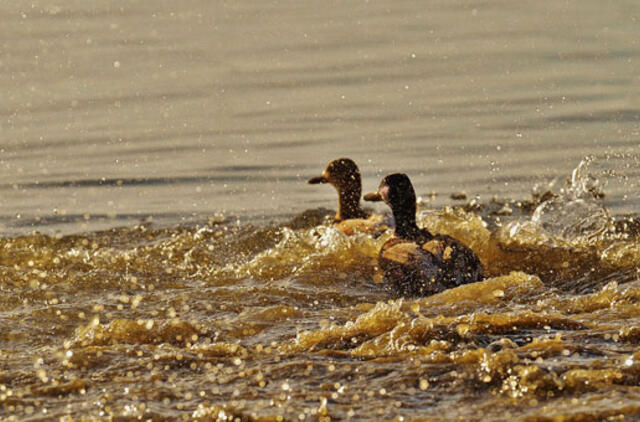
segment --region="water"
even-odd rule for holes
[[[606,4],[590,0],[519,3],[493,1],[443,2],[267,2],[0,2],[0,391],[0,416],[17,420],[57,418],[202,419],[231,416],[246,420],[426,418],[441,420],[599,420],[640,415],[638,310],[640,111],[640,8],[633,0]],[[399,170],[409,173],[421,198],[420,223],[435,231],[456,236],[477,251],[491,279],[423,299],[395,299],[376,282],[376,252],[389,234],[376,239],[365,235],[345,236],[322,218],[336,201],[332,188],[305,185],[331,158],[350,156],[361,166],[365,191],[374,190],[383,174]],[[468,199],[454,200],[449,196],[463,192]]]
[[[0,109],[0,215],[7,232],[30,230],[74,232],[116,226],[153,216],[156,222],[176,223],[191,217],[202,219],[215,212],[268,220],[333,202],[332,191],[308,188],[301,182],[338,156],[350,156],[362,166],[366,189],[372,189],[386,172],[402,170],[412,175],[419,193],[438,192],[436,206],[447,204],[450,192],[466,191],[469,195],[520,197],[536,183],[566,177],[586,154],[636,153],[640,128],[639,15],[636,1],[621,1],[604,7],[597,1],[549,1],[518,5],[502,2],[363,2],[298,6],[293,0],[265,3],[243,2],[137,3],[104,1],[51,3],[18,1],[0,3],[0,85],[3,99]],[[634,184],[608,191],[613,209],[638,210],[637,167],[625,170]]]

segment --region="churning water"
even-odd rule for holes
[[[632,420],[640,418],[640,222],[640,6],[634,1],[538,1],[378,1],[303,3],[296,1],[133,2],[129,1],[0,1],[0,418],[17,420],[76,419],[158,420],[189,419],[291,420],[370,419],[569,421]],[[333,190],[303,183],[339,155],[352,157],[362,167],[365,190],[373,190],[386,172],[407,171],[421,197],[419,222],[433,231],[455,236],[476,250],[491,278],[426,298],[394,298],[376,281],[376,254],[388,236],[344,235],[325,219],[336,198]]]

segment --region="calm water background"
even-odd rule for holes
[[[0,5],[0,213],[4,231],[51,230],[76,231],[116,225],[150,216],[170,223],[220,213],[248,218],[271,218],[318,206],[333,206],[334,191],[305,186],[304,179],[319,172],[330,159],[345,155],[357,160],[365,176],[365,190],[376,187],[380,176],[390,171],[405,170],[414,179],[419,194],[437,191],[436,205],[447,203],[450,192],[465,191],[472,196],[525,197],[536,182],[565,179],[583,156],[638,152],[640,133],[640,10],[637,1],[550,1],[528,2],[490,1],[395,1],[320,2],[322,3],[230,1],[148,2],[98,1],[3,1]],[[608,188],[608,205],[618,211],[638,210],[638,167],[624,171],[631,180]]]
[[[636,1],[272,1],[0,1],[0,419],[21,421],[72,417],[160,420],[271,417],[263,420],[379,420],[382,414],[438,420],[588,421],[640,416],[640,223],[640,3]],[[338,156],[350,156],[361,165],[366,190],[374,189],[383,173],[400,170],[409,173],[425,202],[418,222],[434,232],[456,237],[477,252],[490,278],[429,297],[397,299],[379,284],[375,258],[387,236],[345,235],[308,208],[335,207],[335,193],[328,186],[309,186],[304,182]],[[534,188],[560,190],[576,168],[570,190],[531,208],[489,199],[527,199]],[[443,206],[460,203],[449,196],[463,191],[486,206],[468,212]],[[589,193],[604,188],[604,204]]]

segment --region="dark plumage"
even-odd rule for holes
[[[337,190],[339,196],[337,214],[336,212],[335,221],[340,221],[357,218],[366,218],[368,215],[360,208],[360,200],[362,189],[360,172],[354,161],[348,158],[340,158],[330,162],[324,171],[320,176],[314,177],[308,180],[309,184],[329,183]]]
[[[361,232],[378,235],[385,231],[387,227],[379,216],[372,216],[369,219],[369,214],[360,207],[360,201],[362,190],[361,178],[359,170],[354,161],[348,158],[340,158],[330,162],[324,171],[320,176],[314,177],[308,180],[308,184],[314,184],[327,183],[332,185],[338,193],[338,207],[334,220],[345,234],[352,234],[357,232]]]
[[[427,296],[457,286],[482,280],[484,276],[482,264],[474,252],[458,240],[446,235],[434,235],[426,229],[420,229],[416,223],[416,195],[410,180],[406,174],[397,173],[387,175],[382,179],[377,192],[365,195],[364,199],[368,201],[384,201],[391,208],[395,221],[395,235],[382,246],[378,259],[380,268],[384,271],[385,281],[398,295],[417,296]]]

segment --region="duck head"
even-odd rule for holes
[[[391,208],[396,224],[396,236],[404,238],[412,238],[418,235],[420,231],[416,223],[416,195],[409,177],[403,173],[393,173],[385,176],[382,180],[378,188],[377,192],[369,193],[364,196],[364,200],[375,202],[383,201]]]
[[[360,200],[362,189],[360,172],[354,161],[348,158],[340,158],[330,162],[324,171],[320,176],[314,177],[308,180],[308,184],[331,184],[337,191],[339,196],[338,209],[335,219],[338,221],[355,218],[361,218],[365,217],[365,213],[360,209]]]

